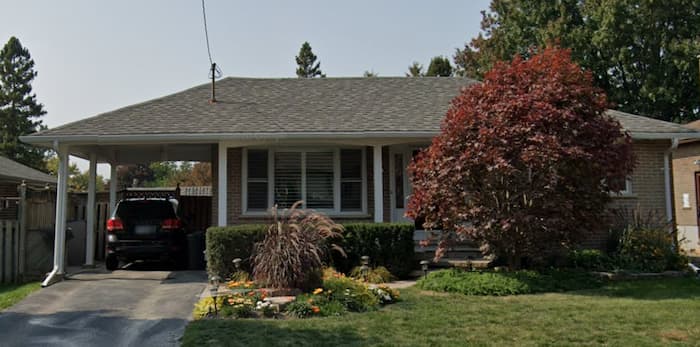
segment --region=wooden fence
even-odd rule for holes
[[[20,238],[19,223],[15,220],[0,220],[0,283],[17,282],[20,275],[19,270],[20,248],[21,243]]]

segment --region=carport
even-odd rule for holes
[[[53,269],[42,283],[44,287],[62,280],[66,272],[65,263],[65,251],[69,155],[89,160],[89,177],[85,217],[86,221],[85,267],[95,266],[96,204],[96,169],[98,163],[105,163],[110,165],[111,170],[109,192],[109,212],[113,213],[117,200],[117,186],[116,173],[118,165],[137,164],[145,164],[162,161],[194,161],[211,162],[212,152],[216,148],[215,144],[205,141],[175,142],[187,135],[169,136],[165,138],[157,136],[135,136],[126,134],[114,136],[79,135],[65,136],[43,136],[39,134],[21,138],[24,142],[53,149],[57,154],[59,160],[57,189]]]

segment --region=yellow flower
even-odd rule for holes
[[[322,288],[318,288],[314,290],[313,293],[315,295],[317,295],[323,292],[323,289]]]

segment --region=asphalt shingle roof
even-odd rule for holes
[[[47,174],[19,163],[3,156],[0,156],[0,180],[9,179],[13,181],[20,181],[24,180],[28,182],[41,183],[56,183],[56,177]]]
[[[216,82],[216,103],[209,103],[211,85],[205,84],[170,95],[101,114],[96,116],[41,132],[30,137],[44,137],[86,135],[210,134],[260,133],[367,132],[437,132],[452,98],[456,96],[462,87],[479,82],[465,78],[426,77],[420,78],[388,77],[370,78],[274,79],[236,78],[228,77]],[[624,128],[633,133],[694,133],[694,131],[675,124],[611,110],[610,115],[620,120]]]

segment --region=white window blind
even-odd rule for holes
[[[296,202],[302,199],[301,191],[302,182],[301,161],[302,153],[298,152],[274,152],[274,199],[279,208],[289,208]]]
[[[306,152],[306,163],[305,167],[306,171],[306,207],[316,209],[334,209],[334,187],[333,152]]]

